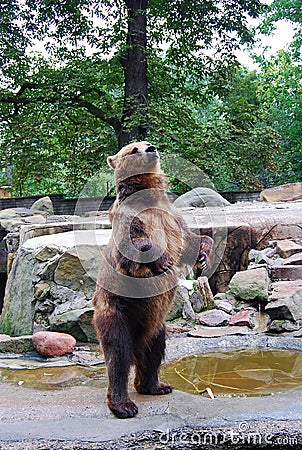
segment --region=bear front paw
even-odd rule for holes
[[[208,258],[206,254],[206,253],[203,252],[199,254],[197,262],[197,266],[204,272],[208,270],[209,266]]]
[[[174,264],[174,260],[172,256],[167,252],[164,252],[157,260],[149,264],[150,267],[154,274],[157,275],[164,273],[172,268]]]

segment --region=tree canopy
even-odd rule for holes
[[[270,182],[271,176],[282,159],[279,146],[282,129],[277,127],[263,94],[269,79],[239,68],[233,51],[241,44],[252,42],[254,33],[248,25],[248,18],[258,16],[267,7],[257,0],[191,2],[184,0],[105,0],[101,2],[92,0],[22,0],[6,1],[1,14],[0,31],[0,49],[3,62],[0,81],[1,130],[0,135],[0,162],[2,169],[2,184],[12,182],[16,193],[64,192],[70,195],[77,195],[87,178],[104,166],[107,155],[128,142],[147,138],[158,144],[163,151],[178,154],[190,160],[203,169],[220,189],[245,188],[257,188]],[[33,53],[38,43],[45,51]]]

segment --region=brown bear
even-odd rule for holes
[[[156,147],[145,141],[130,144],[124,147],[115,155],[107,159],[109,165],[114,169],[116,189],[116,200],[110,212],[110,219],[112,223],[112,236],[104,251],[93,301],[95,310],[93,322],[104,352],[109,380],[107,395],[107,404],[117,418],[128,418],[137,415],[138,408],[128,395],[128,378],[131,365],[135,365],[135,375],[134,386],[138,393],[151,395],[166,394],[172,392],[172,386],[159,381],[158,375],[165,348],[165,315],[172,303],[177,285],[177,267],[189,264],[205,269],[211,257],[213,241],[209,236],[200,236],[190,231],[177,210],[172,204],[166,192],[165,177],[160,167],[159,156]]]

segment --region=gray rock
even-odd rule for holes
[[[201,187],[197,187],[177,198],[174,202],[174,206],[178,208],[195,207],[221,207],[226,206],[231,204],[225,199],[217,192],[209,188]]]
[[[34,278],[32,279],[35,279],[35,277],[39,278],[43,280],[51,280],[51,282],[54,278],[54,274],[58,264],[60,257],[60,255],[55,255],[54,257],[44,263],[38,265],[37,264],[33,273]]]
[[[192,305],[189,299],[189,298],[184,297],[184,301],[182,313],[182,317],[185,319],[192,320],[190,321],[195,321],[195,313],[193,309]]]
[[[29,335],[17,337],[11,337],[9,336],[3,337],[3,335],[0,335],[0,353],[15,353],[19,354],[20,353],[31,352],[35,350],[35,348],[32,339],[32,335]]]
[[[34,309],[34,289],[32,281],[32,276],[35,260],[31,254],[26,250],[21,247],[13,263],[11,271],[8,278],[2,313],[0,317],[0,333],[5,333],[12,336],[16,336],[32,334],[33,329]]]
[[[233,310],[233,304],[227,301],[218,300],[214,299],[214,303],[216,308],[225,312],[229,314],[231,314]]]
[[[283,261],[283,265],[302,265],[302,252],[299,253],[295,254],[294,254],[289,257]]]
[[[295,280],[297,281],[278,282],[273,285],[273,290],[269,298],[269,304],[265,307],[265,311],[269,314],[272,320],[290,320],[294,322],[302,319],[302,280]]]
[[[52,245],[45,245],[47,246],[41,248],[36,252],[34,254],[35,258],[42,262],[44,262],[48,261],[58,254],[61,254],[62,252],[59,247]]]
[[[203,312],[198,314],[197,316],[198,322],[199,324],[211,327],[215,327],[228,325],[230,320],[231,316],[223,311],[214,309],[212,310]]]
[[[227,297],[226,298],[226,293],[217,293],[216,295],[215,293],[214,300],[215,301],[226,301]]]
[[[201,312],[204,308],[204,303],[202,293],[199,291],[195,291],[191,294],[190,299],[190,301],[194,312],[197,313]]]
[[[228,326],[212,327],[208,327],[200,325],[197,325],[194,330],[190,330],[188,333],[189,336],[196,337],[206,338],[233,335],[242,335],[251,334],[251,330],[245,326]]]
[[[14,336],[30,334],[35,330],[49,328],[49,317],[53,315],[53,320],[66,314],[72,314],[73,310],[80,311],[81,328],[74,326],[80,336],[84,339],[90,339],[94,334],[91,323],[91,312],[86,324],[86,315],[82,311],[91,310],[90,300],[93,294],[95,286],[95,280],[90,278],[91,274],[96,274],[99,262],[98,258],[101,247],[107,244],[110,234],[108,230],[93,230],[93,232],[87,231],[76,231],[36,237],[27,240],[23,243],[15,256],[11,271],[8,277],[6,294],[0,322],[0,332]],[[81,263],[86,264],[85,270],[82,266],[83,282],[75,285],[80,289],[72,289],[68,287],[70,280],[74,281],[73,277],[69,278],[66,271],[66,285],[63,277],[60,278],[61,285],[56,285],[53,280],[55,270],[63,255],[69,250],[73,250],[79,241],[79,254],[82,258],[76,262]],[[45,261],[46,255],[53,256],[52,249],[56,250],[53,257]],[[43,232],[42,228],[38,228],[39,232]]]
[[[97,342],[95,331],[92,324],[93,312],[93,308],[83,308],[85,309],[72,310],[59,315],[49,317],[50,330],[64,332],[70,334],[74,337],[79,341],[88,342]]]
[[[45,212],[49,215],[53,215],[54,214],[54,210],[52,202],[49,196],[45,196],[35,201],[31,207],[32,210],[44,211]]]
[[[92,277],[96,280],[100,262],[100,252],[99,248],[80,246],[75,247],[77,248],[71,248],[64,253],[60,259],[54,273],[54,280],[57,284],[62,285],[74,290],[79,290],[83,291],[91,298],[95,289],[95,282],[90,278]]]
[[[276,253],[276,250],[271,248],[266,248],[266,249],[259,251],[254,249],[250,250],[248,257],[249,261],[251,261],[255,262],[256,265],[260,264],[267,263],[269,259],[269,258],[273,257]]]
[[[267,331],[271,333],[277,333],[290,332],[297,331],[302,328],[302,321],[297,321],[299,322],[294,323],[288,320],[273,320],[269,325]]]
[[[176,292],[174,300],[167,315],[167,321],[172,321],[181,317],[182,315],[183,308],[184,302],[183,297],[179,291],[179,288]]]
[[[43,300],[47,295],[50,291],[50,285],[47,283],[37,283],[34,288],[34,292],[35,298],[37,298],[39,300]]]
[[[268,302],[268,297],[269,279],[267,271],[265,268],[258,268],[256,269],[239,272],[236,273],[231,280],[229,286],[229,292],[237,298],[245,301],[252,302],[256,301],[259,302]]]

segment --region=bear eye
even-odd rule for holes
[[[134,147],[131,152],[131,154],[135,154],[138,153],[138,148],[136,147]]]

